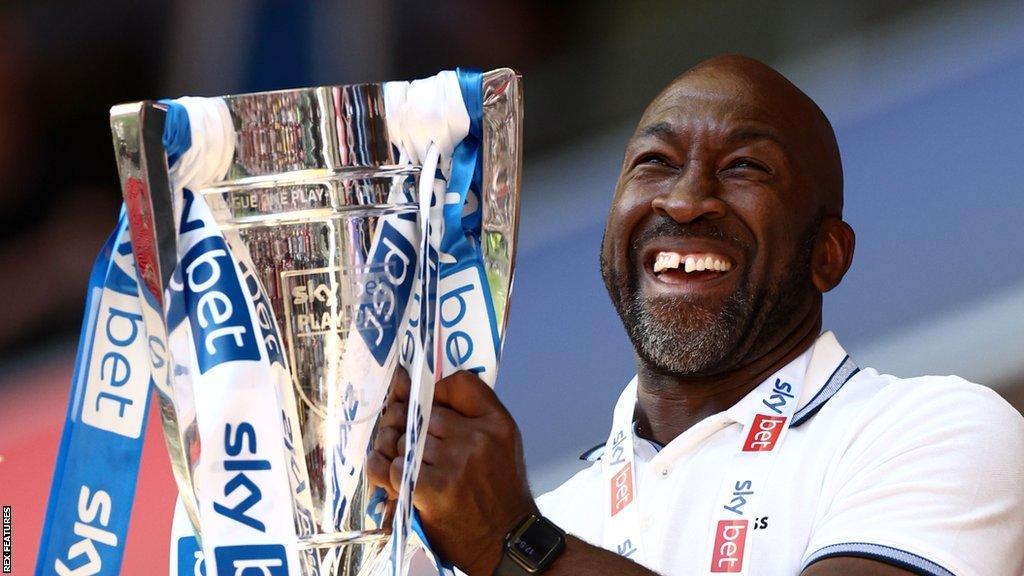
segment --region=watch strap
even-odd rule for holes
[[[507,553],[507,547],[503,547],[503,551],[499,563],[493,572],[493,576],[523,576],[531,574]]]

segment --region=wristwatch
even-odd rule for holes
[[[503,554],[492,576],[522,576],[526,574],[538,574],[547,569],[563,551],[565,547],[565,532],[546,518],[537,514],[530,514],[513,529],[505,538]]]

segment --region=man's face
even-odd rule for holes
[[[801,160],[799,126],[774,110],[772,100],[747,89],[739,79],[717,78],[677,83],[651,103],[628,146],[608,219],[601,255],[602,274],[610,295],[642,362],[655,371],[678,376],[709,376],[729,371],[770,348],[817,300],[810,274],[811,252],[821,215]]]

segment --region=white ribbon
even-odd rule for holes
[[[178,231],[178,264],[167,295],[168,308],[185,307],[187,319],[169,328],[169,339],[175,363],[175,396],[192,393],[195,416],[203,450],[192,471],[202,529],[206,576],[216,576],[221,570],[236,571],[241,566],[274,571],[265,573],[301,574],[300,556],[293,544],[297,539],[288,472],[289,453],[284,444],[285,433],[282,417],[282,395],[291,394],[291,379],[283,362],[272,362],[273,357],[280,358],[281,344],[271,315],[256,306],[263,293],[251,294],[243,269],[253,270],[247,254],[233,253],[205,202],[196,191],[206,183],[223,178],[234,152],[234,132],[226,105],[221,99],[186,98],[178,101],[188,112],[193,144],[170,171]]]
[[[469,132],[469,119],[455,72],[447,71],[432,77],[411,82],[389,82],[383,85],[389,134],[403,164],[421,164],[418,190],[420,265],[415,295],[410,300],[409,325],[421,334],[415,336],[416,352],[413,358],[402,357],[402,363],[410,373],[410,399],[406,429],[405,460],[390,544],[391,553],[389,570],[391,574],[404,574],[408,569],[407,541],[411,524],[412,494],[421,463],[425,438],[425,423],[429,422],[435,383],[442,375],[438,351],[441,340],[440,325],[438,321],[440,240],[445,227],[442,212],[445,199],[444,184],[450,174],[451,157],[455,148]],[[434,176],[439,168],[445,181],[437,181]]]
[[[172,186],[176,189],[176,198],[181,189],[199,190],[203,186],[223,178],[229,167],[234,154],[235,144],[235,135],[229,110],[221,98],[182,97],[174,101],[187,109],[191,135],[191,145],[169,169]]]
[[[399,151],[405,162],[414,165],[423,165],[432,146],[437,146],[442,170],[447,180],[447,172],[454,149],[469,133],[470,119],[462,98],[457,75],[454,71],[443,71],[435,76],[410,82],[388,82],[384,84],[384,92],[387,127],[392,143]]]

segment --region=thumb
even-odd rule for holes
[[[493,390],[475,374],[465,371],[461,371],[440,380],[435,386],[434,403],[440,405],[445,406],[467,417],[478,417],[488,414],[497,410],[504,411],[504,407]]]

